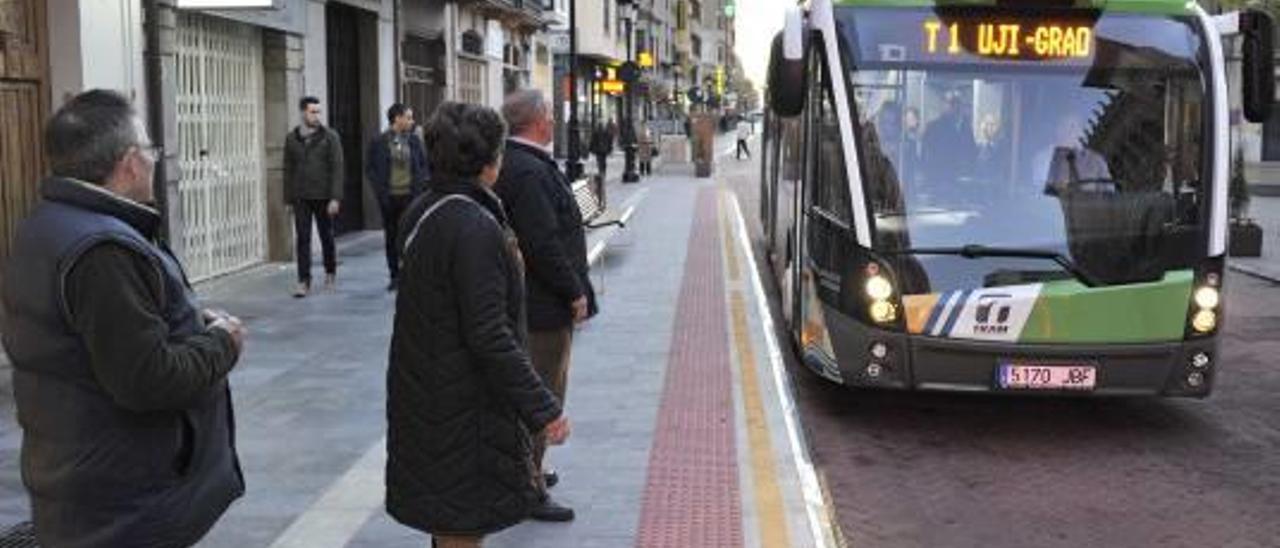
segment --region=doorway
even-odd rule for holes
[[[42,147],[44,122],[47,116],[48,102],[47,42],[45,0],[0,0],[0,118],[6,122],[0,125],[0,267],[9,254],[13,236],[17,226],[37,200],[39,182],[45,172]]]
[[[363,179],[364,163],[364,142],[378,131],[376,19],[372,14],[341,3],[329,2],[326,6],[326,34],[328,97],[329,126],[339,134],[343,149],[345,175],[343,189],[343,203],[336,227],[339,234],[366,228],[366,209]],[[375,71],[370,79],[369,69]]]

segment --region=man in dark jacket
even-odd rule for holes
[[[93,90],[73,98],[53,116],[46,129],[46,148],[53,176],[41,185],[42,201],[19,227],[5,275],[3,342],[13,362],[13,386],[22,433],[21,467],[39,543],[48,547],[187,546],[196,543],[245,488],[234,444],[234,428],[227,376],[239,357],[245,333],[239,320],[220,312],[200,309],[175,257],[153,241],[161,218],[150,206],[155,152],[129,100],[115,92]]]
[[[602,124],[596,124],[592,132],[590,146],[590,152],[595,155],[597,166],[597,173],[603,183],[607,174],[607,160],[613,149],[613,133],[609,128]]]
[[[569,436],[569,423],[561,406],[534,371],[525,348],[522,269],[500,201],[489,190],[496,180],[505,132],[500,115],[486,107],[447,102],[438,108],[427,128],[425,140],[433,158],[432,189],[412,205],[402,225],[405,245],[404,276],[397,298],[387,383],[387,420],[386,509],[398,522],[429,533],[440,548],[479,547],[484,535],[502,530],[527,518],[539,499],[530,454],[530,433],[544,433],[555,444]]]
[[[401,216],[415,197],[425,191],[427,179],[427,159],[422,142],[412,130],[414,126],[414,112],[403,103],[395,103],[386,111],[390,126],[388,130],[371,141],[367,155],[366,175],[379,202],[383,220],[386,256],[390,277],[388,291],[394,291],[397,286],[399,264],[399,249],[397,234]]]
[[[326,275],[325,287],[333,287],[336,277],[336,254],[332,219],[339,214],[345,174],[342,145],[339,135],[333,130],[320,124],[320,101],[313,97],[304,97],[299,104],[304,122],[287,134],[284,151],[284,204],[292,208],[295,220],[297,265],[299,282],[293,296],[300,298],[305,297],[311,289],[311,232],[313,220],[319,232]]]
[[[536,369],[561,402],[565,400],[571,346],[574,324],[585,320],[594,313],[595,295],[589,280],[583,223],[568,181],[554,162],[550,147],[554,130],[553,111],[539,90],[521,90],[508,96],[502,110],[512,134],[507,143],[502,172],[495,191],[503,200],[528,268],[526,279],[531,356]],[[534,512],[533,518],[552,521],[573,520],[573,511],[545,496],[543,505]],[[535,463],[541,473],[546,444],[537,439],[534,451]],[[551,474],[542,474],[543,483],[554,484],[559,478]]]

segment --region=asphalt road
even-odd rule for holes
[[[1280,547],[1280,287],[1242,275],[1228,276],[1221,367],[1214,394],[1206,400],[1017,398],[959,394],[854,391],[822,381],[789,358],[802,420],[846,545],[869,547]],[[721,159],[719,175],[738,192],[744,214],[753,217],[758,210],[757,164]],[[757,256],[761,256],[758,219],[747,219],[756,237]],[[776,315],[778,309],[776,285],[768,282]]]

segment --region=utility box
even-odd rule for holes
[[[716,116],[711,114],[693,114],[691,118],[693,149],[692,153],[695,165],[695,177],[712,177],[714,161],[714,146],[716,131]]]

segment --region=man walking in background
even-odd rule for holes
[[[425,149],[421,140],[414,132],[414,112],[404,104],[396,103],[387,110],[387,118],[390,126],[388,130],[371,141],[367,155],[366,175],[378,200],[383,219],[386,256],[390,279],[387,289],[392,292],[397,288],[400,257],[397,235],[401,217],[415,197],[425,191],[428,175]]]
[[[339,213],[344,181],[344,164],[342,147],[339,134],[320,123],[321,108],[319,100],[314,97],[304,97],[299,104],[303,122],[287,134],[284,152],[284,198],[286,206],[292,207],[295,220],[298,285],[293,294],[297,299],[307,296],[311,288],[311,233],[313,221],[318,230],[323,254],[326,287],[332,288],[336,279],[336,256],[333,220]]]
[[[737,141],[735,152],[735,159],[741,159],[741,155],[745,153],[748,159],[750,159],[750,150],[748,142],[753,131],[752,124],[744,118],[737,123],[736,133]]]
[[[525,281],[530,354],[535,369],[562,404],[565,400],[574,324],[583,322],[596,312],[595,296],[589,280],[583,223],[568,181],[554,162],[551,146],[554,133],[553,112],[544,95],[538,90],[528,89],[515,92],[506,98],[502,110],[510,131],[500,176],[494,190],[503,201],[527,266]],[[542,503],[531,512],[534,519],[546,521],[571,521],[574,517],[574,511],[552,500],[546,490],[558,482],[558,474],[543,469],[547,440],[541,435],[535,440],[534,465],[542,492]]]
[[[5,274],[3,343],[12,360],[17,419],[23,430],[21,457],[22,480],[30,496],[36,536],[41,546],[189,546],[200,540],[245,488],[235,447],[232,405],[227,377],[241,354],[245,331],[238,319],[218,311],[201,310],[176,258],[154,240],[162,219],[153,207],[153,174],[158,155],[129,99],[113,91],[93,90],[72,98],[51,118],[46,129],[46,151],[53,176],[41,183],[41,201],[19,227]]]

